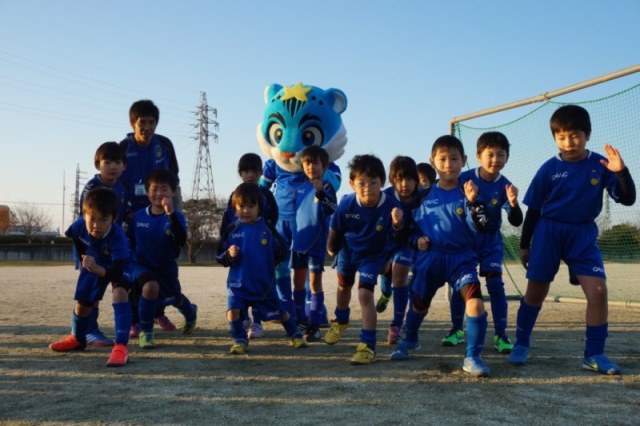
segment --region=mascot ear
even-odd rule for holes
[[[332,103],[333,110],[338,114],[340,114],[346,110],[347,104],[347,99],[345,94],[340,89],[331,88],[326,90],[327,96]]]
[[[277,94],[282,88],[284,86],[282,86],[278,84],[272,84],[265,87],[263,95],[265,104],[267,104],[271,98]]]

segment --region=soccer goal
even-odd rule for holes
[[[640,64],[581,83],[520,101],[453,118],[450,122],[450,132],[462,141],[468,156],[468,167],[472,168],[478,165],[475,158],[477,138],[486,131],[500,131],[506,135],[511,144],[509,160],[503,172],[518,188],[521,202],[535,172],[544,161],[555,154],[555,146],[549,126],[549,118],[558,107],[565,104],[579,104],[590,112],[593,130],[586,148],[604,154],[604,144],[608,143],[618,148],[634,179],[637,193],[639,193],[640,175]],[[631,207],[621,206],[612,201],[605,192],[602,212],[598,220],[600,234],[598,242],[604,256],[610,302],[640,307],[640,287],[638,279],[640,275],[640,201]],[[520,298],[526,287],[525,271],[519,260],[519,241],[521,229],[512,227],[504,217],[502,232],[505,243],[504,278],[508,298]],[[560,271],[551,287],[550,296],[559,301],[577,301],[585,299],[580,287],[570,285],[566,266],[562,265]]]

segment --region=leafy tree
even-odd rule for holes
[[[598,244],[604,257],[610,259],[635,259],[640,258],[640,230],[638,227],[628,223],[614,225],[614,226],[602,232],[598,239]]]
[[[183,213],[188,224],[187,252],[190,263],[196,263],[197,257],[204,246],[208,243],[212,243],[218,237],[220,232],[219,228],[224,210],[215,200],[206,199],[200,200],[191,199],[184,201],[183,208]]]

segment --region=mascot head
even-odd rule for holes
[[[264,96],[266,105],[262,122],[258,125],[257,132],[258,143],[267,157],[273,158],[280,167],[290,172],[297,172],[302,170],[299,157],[305,147],[318,144],[327,151],[331,162],[335,161],[343,155],[347,141],[346,132],[340,116],[346,110],[347,102],[345,94],[340,90],[332,88],[324,90],[314,86],[306,86],[301,83],[285,87],[275,84],[265,87]]]

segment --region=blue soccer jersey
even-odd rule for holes
[[[82,207],[84,198],[89,191],[95,188],[104,187],[108,188],[114,191],[118,197],[119,203],[118,215],[116,219],[117,224],[121,225],[125,217],[128,207],[129,202],[127,189],[121,181],[116,182],[115,185],[108,185],[102,181],[99,174],[96,174],[92,179],[87,182],[80,196],[79,209],[78,216],[82,216]]]
[[[148,145],[140,145],[136,143],[133,137],[133,133],[129,133],[124,140],[120,142],[120,146],[125,152],[127,164],[123,174],[120,179],[127,189],[131,202],[131,211],[135,212],[140,209],[149,205],[149,201],[145,189],[145,179],[150,172],[157,169],[169,169],[178,177],[178,166],[174,149],[170,140],[162,135],[154,134]]]
[[[605,188],[613,200],[618,201],[618,194],[616,188],[617,176],[601,164],[600,160],[605,159],[602,155],[589,151],[586,158],[577,162],[563,161],[559,154],[544,163],[536,173],[524,197],[523,203],[532,209],[539,212],[542,218],[563,223],[583,224],[592,223],[601,212],[603,200],[603,193]]]
[[[460,185],[452,189],[443,189],[437,184],[432,187],[430,192],[413,212],[414,227],[411,240],[415,242],[421,236],[428,236],[430,243],[430,247],[452,252],[472,251],[474,240],[476,236],[476,229],[469,210],[462,186],[461,180]]]
[[[177,279],[178,271],[177,259],[181,250],[181,244],[175,237],[174,227],[178,226],[186,232],[187,228],[186,221],[182,213],[176,210],[171,216],[164,214],[156,215],[151,213],[149,206],[134,213],[133,220],[129,230],[136,257],[136,262],[141,266],[157,273]],[[176,220],[177,224],[173,224],[172,220]]]
[[[323,183],[323,188],[321,192],[317,193],[312,183],[308,181],[297,190],[295,204],[296,216],[295,220],[296,226],[293,233],[292,251],[306,254],[310,256],[325,257],[328,232],[331,215],[337,207],[336,200],[336,194],[332,186],[327,183]]]
[[[278,166],[272,158],[265,162],[261,181],[265,183],[269,187],[274,186],[273,192],[278,206],[280,219],[286,221],[294,221],[296,216],[295,205],[296,195],[297,191],[304,183],[308,182],[308,178],[302,171],[293,173],[285,170]],[[341,177],[340,168],[334,163],[329,164],[328,172],[332,173],[339,184]]]
[[[230,268],[227,280],[227,286],[229,295],[249,301],[259,301],[265,299],[278,299],[275,287],[275,264],[280,262],[285,251],[282,240],[273,227],[265,222],[263,218],[259,218],[255,223],[245,223],[237,220],[224,230],[218,247],[217,259],[220,263]],[[226,250],[233,245],[239,247],[239,254],[234,258],[229,257]]]
[[[358,201],[355,192],[344,196],[339,203],[335,213],[332,217],[330,228],[334,230],[338,236],[343,239],[343,250],[347,250],[351,262],[355,264],[368,259],[386,259],[392,246],[393,232],[391,212],[394,207],[401,207],[397,200],[382,193],[380,200],[375,207],[362,207]]]
[[[412,284],[412,292],[424,300],[429,300],[445,282],[449,282],[456,292],[466,284],[478,281],[476,269],[477,265],[477,257],[473,249],[476,230],[460,180],[460,185],[452,189],[443,189],[437,184],[432,187],[430,192],[421,202],[418,208],[413,211],[413,220],[411,240],[415,244],[419,237],[426,236],[429,240],[429,248],[425,251],[417,250],[416,255],[414,280]]]
[[[113,223],[109,232],[100,239],[93,238],[87,230],[84,218],[80,217],[66,230],[65,235],[73,240],[75,249],[80,257],[86,255],[94,257],[97,264],[105,269],[107,274],[103,277],[99,277],[83,268],[80,269],[80,274],[76,289],[75,300],[90,302],[101,300],[108,283],[126,280],[125,274],[130,273],[132,258],[129,241],[121,227]]]

